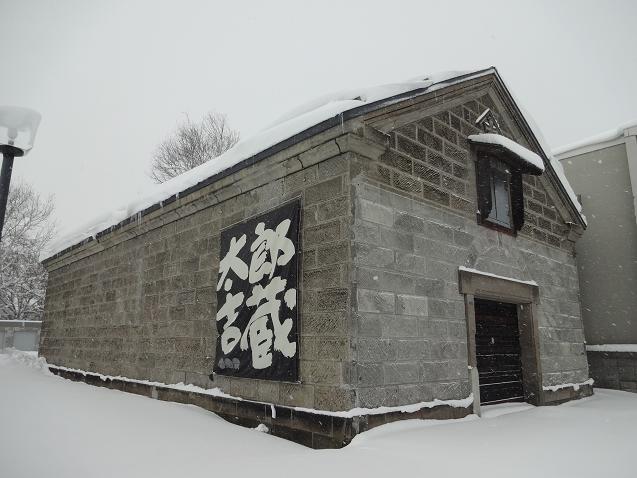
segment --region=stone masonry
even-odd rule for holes
[[[372,157],[356,156],[352,181],[355,212],[353,254],[356,294],[355,318],[358,326],[353,359],[356,363],[359,405],[371,407],[468,396],[470,389],[467,371],[466,319],[463,299],[458,290],[458,266],[465,266],[508,277],[537,281],[541,292],[541,306],[538,311],[543,386],[582,382],[589,379],[579,305],[579,287],[572,242],[567,239],[567,228],[554,203],[548,182],[524,175],[525,225],[517,238],[482,226],[475,221],[477,208],[475,170],[466,136],[479,132],[472,124],[480,112],[487,108],[498,111],[492,95],[483,96],[387,131],[389,149]],[[529,146],[520,133],[513,134],[514,125],[500,114],[500,125],[510,138]]]
[[[396,406],[440,399],[465,399],[471,392],[468,371],[467,324],[464,300],[458,285],[458,266],[465,266],[508,277],[537,281],[540,296],[537,311],[541,381],[544,386],[583,382],[588,378],[569,211],[548,176],[524,177],[525,225],[517,237],[478,225],[474,163],[467,136],[477,132],[473,122],[487,106],[497,114],[503,133],[526,147],[534,148],[496,78],[487,76],[450,86],[429,94],[375,110],[301,140],[215,180],[198,189],[45,261],[49,276],[40,352],[52,364],[104,374],[168,383],[184,382],[207,388],[217,387],[236,397],[257,402],[334,411],[362,407]],[[291,383],[211,375],[216,341],[215,319],[220,230],[295,198],[302,200],[299,336],[300,383]]]
[[[350,347],[348,314],[349,302],[349,254],[348,229],[351,218],[348,155],[339,154],[336,142],[325,153],[332,156],[319,163],[303,167],[304,155],[295,156],[288,161],[299,165],[299,170],[289,174],[280,165],[282,177],[216,205],[166,224],[90,256],[51,271],[47,296],[41,353],[50,363],[104,374],[169,383],[190,383],[206,388],[218,387],[235,396],[267,402],[331,410],[352,408],[354,402],[352,390],[347,380]],[[303,250],[300,343],[300,383],[283,383],[218,376],[210,380],[215,352],[216,281],[218,268],[219,232],[222,228],[296,197],[303,199],[302,236]]]
[[[611,352],[587,351],[591,377],[595,380],[595,385],[600,387],[633,392],[637,393],[637,352]]]

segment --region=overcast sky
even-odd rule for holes
[[[412,1],[298,1],[237,2],[132,0],[120,1],[74,0],[0,0],[0,104],[27,106],[41,111],[43,118],[34,149],[27,157],[16,159],[13,178],[30,182],[41,193],[54,195],[59,229],[71,229],[153,187],[147,174],[153,149],[186,115],[197,120],[208,110],[223,111],[245,139],[296,105],[333,90],[391,82],[439,71],[465,69],[495,65],[524,107],[534,116],[552,148],[598,133],[637,118],[637,0],[618,1]]]

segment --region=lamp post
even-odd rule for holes
[[[1,241],[6,209],[13,166],[14,158],[23,156],[29,152],[33,146],[37,130],[42,116],[37,112],[28,108],[5,106],[0,106],[0,152],[3,156],[2,167],[0,173],[0,241]]]

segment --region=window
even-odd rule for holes
[[[513,167],[498,156],[485,151],[479,151],[477,156],[478,206],[478,217],[480,223],[497,229],[515,233],[521,229],[524,219],[524,206],[522,193],[521,172]]]
[[[507,228],[511,228],[512,224],[511,217],[510,179],[511,175],[505,164],[498,160],[492,159],[490,163],[490,190],[492,206],[491,210],[486,220]]]
[[[484,225],[515,234],[521,229],[524,223],[524,204],[522,180],[522,174],[541,175],[544,171],[544,161],[540,156],[517,143],[499,134],[491,133],[482,133],[468,136],[476,162],[476,170],[478,210],[478,222]]]

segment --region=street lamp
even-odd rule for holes
[[[0,241],[1,241],[13,164],[14,158],[23,156],[29,152],[33,146],[37,130],[42,116],[36,111],[27,108],[6,106],[0,106],[0,152],[4,155],[0,175]]]

